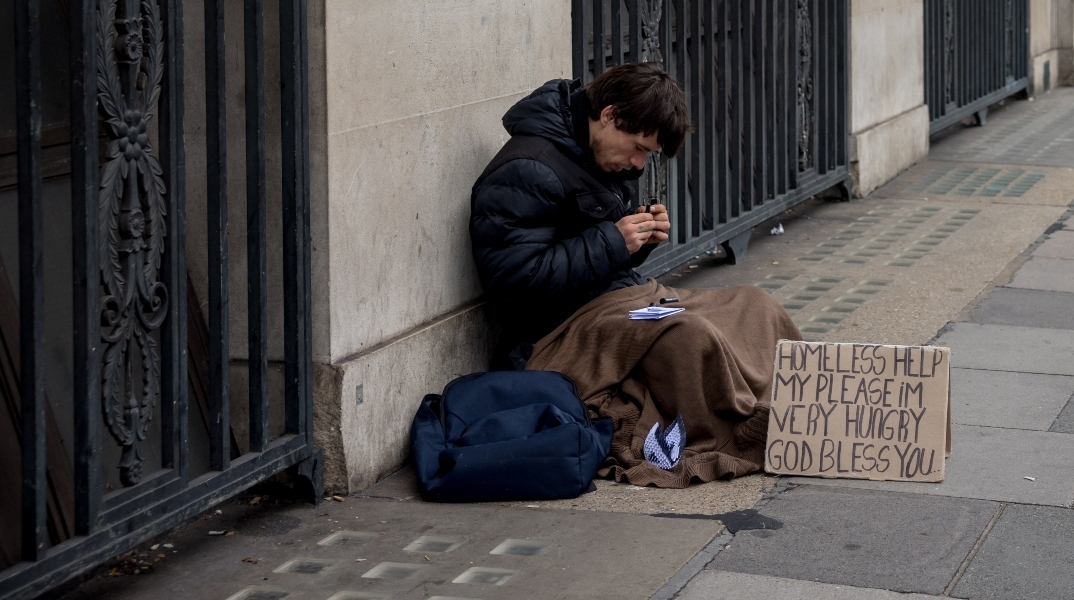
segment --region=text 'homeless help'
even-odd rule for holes
[[[782,474],[935,482],[943,480],[945,455],[949,453],[950,350],[938,347],[808,342],[781,340],[777,346],[765,462],[766,472]]]

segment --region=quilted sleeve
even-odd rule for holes
[[[610,282],[617,271],[630,266],[631,259],[624,240],[613,222],[603,221],[570,237],[560,236],[565,192],[559,179],[551,168],[535,160],[519,159],[505,164],[485,178],[474,190],[470,226],[473,255],[483,286],[490,295],[503,297],[554,298],[564,293],[601,288]]]

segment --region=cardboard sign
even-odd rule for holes
[[[943,480],[945,456],[950,453],[950,349],[939,347],[809,342],[780,340],[777,347],[766,451],[765,469],[768,473],[828,477],[937,482]]]

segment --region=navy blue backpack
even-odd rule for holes
[[[545,371],[497,371],[462,376],[447,384],[442,395],[432,394],[425,396],[414,418],[411,434],[412,461],[425,499],[440,502],[489,501],[566,498],[576,497],[590,488],[594,475],[610,450],[613,428],[611,419],[592,421],[571,380],[560,373]]]

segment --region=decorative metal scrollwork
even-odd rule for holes
[[[811,0],[797,0],[796,23],[798,46],[797,99],[798,145],[798,170],[804,171],[813,165],[812,146],[814,132],[813,111],[813,28],[810,11]]]
[[[641,27],[642,38],[640,44],[641,62],[664,62],[660,47],[659,27],[662,19],[664,0],[638,0],[637,5]]]
[[[163,31],[159,8],[153,0],[123,0],[122,14],[117,17],[117,0],[98,0],[96,59],[99,106],[109,140],[105,166],[101,168],[99,199],[100,251],[103,356],[102,393],[103,414],[110,432],[122,448],[119,475],[124,486],[136,485],[142,477],[142,447],[160,390],[161,356],[153,332],[161,326],[167,312],[168,291],[158,278],[164,247],[166,206],[163,173],[147,131],[160,94],[163,71]]]
[[[1013,66],[1014,62],[1013,54],[1014,46],[1014,9],[1013,0],[1007,0],[1004,4],[1004,38],[1003,42],[1005,83],[1010,83],[1015,79]]]
[[[659,34],[664,8],[664,0],[638,0],[639,20],[641,24],[640,57],[642,62],[665,62],[661,51]],[[668,195],[668,177],[667,160],[661,151],[650,153],[646,160],[645,173],[639,195],[642,200],[648,202],[665,202]]]
[[[956,102],[955,77],[956,62],[955,57],[955,33],[953,0],[944,0],[944,21],[943,52],[945,83],[944,101],[946,106]]]

